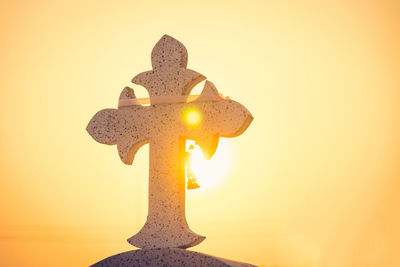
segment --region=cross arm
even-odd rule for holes
[[[202,118],[201,124],[197,127],[193,127],[187,126],[187,138],[195,140],[200,147],[206,159],[210,159],[216,151],[219,141],[219,137],[234,137],[242,134],[248,127],[254,118],[249,111],[244,106],[237,102],[229,99],[224,99],[220,97],[216,88],[211,82],[207,81],[201,94],[196,100],[187,104],[191,109],[198,110]]]
[[[105,109],[96,113],[90,121],[86,129],[93,138],[100,143],[110,145],[117,145],[117,148],[121,161],[126,164],[131,165],[134,159],[135,154],[144,144],[148,143],[150,129],[148,124],[146,123],[148,119],[148,107],[144,107],[139,104],[135,105],[121,106],[117,109]],[[120,96],[120,100],[135,100],[135,95],[133,89],[125,87]]]
[[[96,113],[89,122],[86,129],[93,139],[100,143],[109,145],[113,145],[117,144],[117,131],[119,120],[119,111],[116,109],[103,109]]]
[[[130,165],[133,163],[134,157],[137,152],[141,147],[149,142],[150,135],[149,112],[149,108],[140,106],[133,106],[133,107],[126,109],[120,111],[120,115],[121,119],[118,128],[119,135],[117,143],[117,147],[119,155],[123,163]]]

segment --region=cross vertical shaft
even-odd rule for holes
[[[149,203],[147,220],[141,231],[129,239],[128,242],[137,247],[143,248],[164,247],[176,247],[185,248],[193,246],[201,242],[205,237],[196,234],[189,229],[185,216],[185,171],[184,158],[186,140],[183,138],[177,138],[173,137],[156,140],[150,142],[150,158],[149,181]]]

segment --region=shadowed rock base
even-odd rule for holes
[[[121,267],[144,266],[197,266],[208,266],[231,267],[255,267],[255,265],[248,264],[224,259],[205,254],[178,248],[162,248],[160,249],[141,249],[129,251],[114,255],[92,265],[92,267],[106,267],[116,266]]]

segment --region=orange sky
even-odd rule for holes
[[[211,189],[187,192],[187,217],[190,228],[208,238],[193,250],[269,267],[351,267],[400,266],[400,261],[396,253],[400,250],[400,92],[400,3],[389,1],[189,1],[0,1],[0,198],[0,266],[86,266],[111,255],[134,248],[125,241],[140,229],[145,220],[147,205],[148,146],[140,149],[132,166],[121,164],[116,148],[98,144],[84,131],[88,121],[99,109],[116,107],[120,92],[136,74],[151,69],[150,51],[165,32],[181,41],[190,53],[188,67],[203,74],[214,83],[220,92],[245,105],[256,119],[241,137],[222,140],[220,151],[232,151],[223,179]],[[139,97],[147,96],[143,88],[132,86]]]

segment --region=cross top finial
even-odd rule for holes
[[[178,69],[187,67],[188,59],[188,54],[186,49],[184,45],[180,42],[169,35],[165,34],[156,44],[153,49],[151,55],[151,60],[153,69],[172,68]]]
[[[192,88],[197,84],[207,78],[206,77],[192,70],[186,68],[188,59],[187,51],[184,45],[177,40],[165,34],[157,43],[153,49],[151,54],[151,58],[153,70],[144,72],[139,74],[132,79],[133,83],[145,87],[149,93],[151,104],[152,102],[151,98],[154,96],[176,96],[189,95]]]

